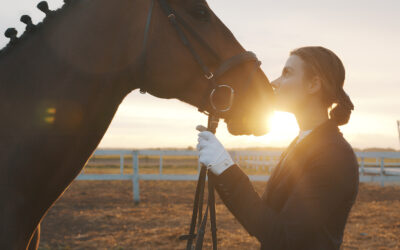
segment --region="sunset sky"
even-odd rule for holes
[[[220,18],[231,30],[246,49],[256,52],[262,63],[262,68],[271,81],[278,77],[291,50],[298,47],[312,45],[321,45],[334,51],[342,60],[346,69],[346,79],[344,87],[355,105],[355,109],[348,124],[340,127],[345,137],[354,148],[380,147],[400,149],[400,144],[395,121],[400,119],[400,14],[400,0],[356,0],[350,1],[346,0],[324,1],[320,0],[292,1],[252,0],[245,1],[209,0],[209,5]],[[197,142],[197,133],[194,128],[198,124],[206,124],[207,117],[197,112],[197,109],[176,100],[163,100],[134,91],[124,100],[99,147],[137,148],[152,147],[180,147],[195,146]],[[277,112],[270,122],[271,130],[269,134],[261,137],[229,135],[225,125],[221,123],[217,132],[218,137],[226,147],[286,147],[299,131],[294,116],[287,113]],[[38,1],[20,0],[1,0],[0,15],[0,32],[4,33],[7,27],[16,27],[21,33],[25,27],[18,21],[22,14],[30,14],[35,24],[43,18],[43,14],[35,7]],[[61,6],[62,0],[50,1],[49,4],[51,9]],[[2,35],[0,39],[0,47],[4,46],[7,41]]]

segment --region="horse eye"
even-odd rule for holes
[[[192,15],[196,18],[201,20],[206,21],[209,19],[210,15],[209,10],[204,6],[197,5],[192,11]]]

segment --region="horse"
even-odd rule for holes
[[[168,99],[174,98],[198,108],[206,114],[216,113],[226,122],[229,132],[234,135],[261,135],[267,133],[263,119],[272,112],[273,91],[254,54],[246,52],[234,36],[209,7],[205,0],[65,0],[63,6],[56,10],[50,10],[46,2],[40,2],[37,7],[47,15],[41,23],[34,24],[28,15],[21,16],[21,21],[26,24],[26,31],[18,38],[16,29],[9,28],[5,34],[11,40],[0,52],[0,205],[0,249],[37,249],[40,241],[40,222],[51,207],[62,195],[84,166],[100,142],[123,99],[131,92],[139,89],[156,97]],[[229,101],[229,107],[218,113],[218,106]]]

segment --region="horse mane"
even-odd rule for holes
[[[46,1],[42,1],[38,3],[37,8],[46,14],[42,21],[36,24],[32,24],[30,16],[24,15],[20,18],[23,23],[30,22],[30,24],[27,24],[26,28],[24,32],[20,37],[16,37],[16,33],[14,38],[10,38],[9,43],[4,46],[0,51],[0,59],[4,57],[7,54],[15,47],[26,40],[39,30],[43,29],[43,26],[45,26],[56,17],[59,17],[63,13],[65,9],[69,9],[73,4],[73,3],[79,0],[64,0],[64,3],[62,7],[55,10],[49,10],[48,5]],[[15,29],[10,27],[5,33],[6,37],[8,32],[16,32]]]

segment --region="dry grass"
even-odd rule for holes
[[[193,194],[195,189],[195,182],[145,181],[140,181],[141,202],[138,206],[132,203],[132,184],[128,181],[75,181],[62,197],[49,212],[42,223],[42,238],[40,246],[40,250],[51,249],[184,249],[185,244],[177,239],[179,235],[187,233],[191,214]],[[351,212],[345,232],[343,249],[400,249],[400,186],[389,186],[383,187],[373,184],[360,184],[359,195],[356,203]],[[217,199],[217,219],[219,243],[220,249],[259,249],[259,243],[249,235],[233,217],[219,199]],[[210,249],[210,236],[208,230],[205,241],[205,249]],[[266,183],[254,183],[257,190],[261,193]]]

